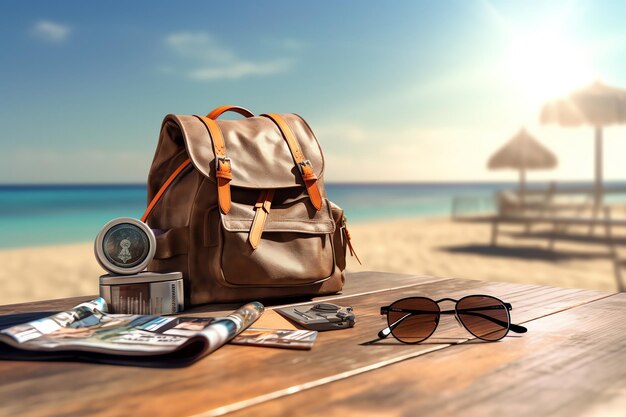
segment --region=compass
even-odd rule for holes
[[[152,230],[144,223],[136,219],[124,217],[111,220],[101,229],[96,238],[94,248],[96,258],[101,266],[106,270],[114,274],[131,275],[139,272],[145,269],[154,256],[156,248],[156,239]]]

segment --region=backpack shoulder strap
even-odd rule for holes
[[[293,158],[297,166],[302,177],[310,199],[314,207],[319,211],[322,206],[322,199],[317,182],[318,179],[314,172],[310,161],[304,157],[303,153],[297,140],[291,129],[283,118],[277,114],[263,114],[263,116],[270,118],[278,127],[287,143]]]
[[[171,184],[183,171],[191,162],[191,159],[187,158],[182,164],[180,164],[177,168],[168,178],[163,184],[155,195],[150,202],[144,213],[141,218],[141,221],[145,223],[147,219],[150,214],[165,192]]]
[[[217,117],[222,113],[226,111],[235,111],[250,118],[253,115],[248,110],[234,106],[221,106],[216,109],[206,117],[195,116],[203,122],[207,129],[212,142],[215,155],[216,172],[216,176],[218,187],[218,199],[221,210],[226,214],[230,211],[231,205],[231,197],[229,184],[232,178],[230,158],[226,157],[226,149],[221,130],[217,124],[210,116]],[[191,159],[188,158],[180,165],[176,169],[163,184],[150,202],[141,218],[142,223],[146,221],[150,214],[165,192],[174,181],[184,170],[191,163]]]

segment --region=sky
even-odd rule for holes
[[[444,0],[440,1],[234,2],[187,1],[175,5],[166,1],[52,2],[20,1],[4,5],[0,23],[0,183],[144,183],[157,143],[161,121],[166,114],[205,114],[221,104],[238,104],[258,113],[299,113],[309,122],[322,145],[326,159],[325,180],[337,182],[377,181],[491,181],[516,179],[516,173],[508,171],[491,172],[485,166],[490,155],[523,126],[560,157],[556,170],[528,174],[531,180],[590,180],[593,175],[593,131],[589,127],[569,128],[538,124],[542,103],[597,80],[626,88],[626,3],[617,1],[530,1]],[[626,179],[622,156],[626,154],[626,127],[610,127],[605,130],[605,178]]]

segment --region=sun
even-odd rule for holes
[[[583,47],[571,40],[566,39],[556,31],[540,31],[514,35],[511,43],[510,54],[506,71],[515,87],[525,99],[534,105],[539,105],[547,100],[562,96],[576,89],[591,83],[594,79],[590,56]]]

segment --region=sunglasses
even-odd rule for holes
[[[524,333],[528,330],[522,326],[511,323],[509,311],[512,310],[512,306],[492,296],[484,295],[470,295],[457,300],[450,298],[443,298],[436,301],[426,297],[411,297],[398,300],[388,306],[381,307],[381,315],[387,315],[388,327],[378,333],[379,339],[384,339],[391,334],[402,343],[413,344],[422,342],[431,336],[437,327],[441,315],[454,315],[457,321],[474,336],[484,341],[496,341],[505,337],[511,331],[518,333]],[[441,310],[438,304],[444,301],[451,301],[456,303],[453,310]]]

